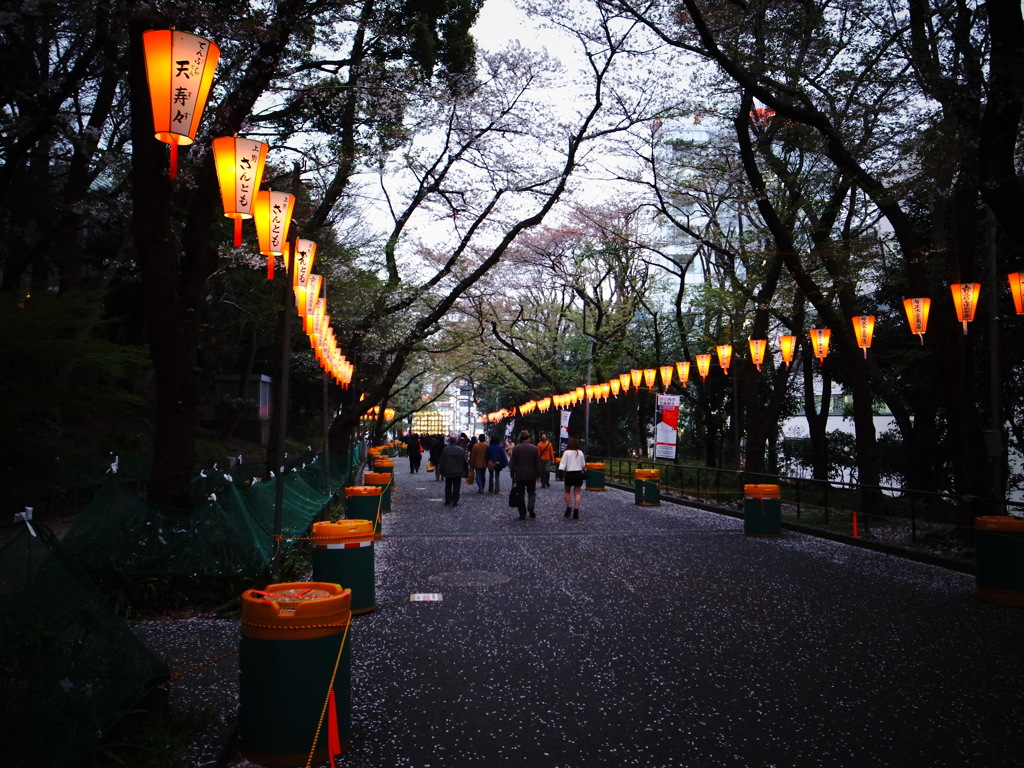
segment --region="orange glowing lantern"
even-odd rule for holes
[[[618,397],[621,387],[621,383],[618,377],[610,379],[608,383],[610,390],[611,395]]]
[[[583,402],[585,397],[585,388],[582,386],[580,386],[575,389],[576,399],[577,402]]]
[[[297,311],[300,316],[304,316],[306,305],[306,295],[317,246],[314,241],[302,239],[296,239],[296,251],[294,256],[293,281],[293,290],[295,294]]]
[[[288,233],[292,217],[295,199],[293,194],[269,191],[261,191],[257,193],[254,210],[254,214],[261,254],[268,256],[268,279],[273,279],[275,258],[286,253]]]
[[[608,401],[611,391],[611,387],[610,383],[606,382],[599,385],[600,389],[600,395],[606,403]]]
[[[664,391],[667,391],[672,379],[673,371],[673,367],[669,365],[662,365],[659,369],[661,379]]]
[[[728,375],[728,370],[731,364],[732,350],[732,344],[724,344],[716,346],[716,350],[719,363],[725,374]]]
[[[311,274],[307,280],[305,299],[305,307],[301,308],[304,318],[304,331],[308,334],[312,333],[312,324],[317,301],[318,301],[323,283],[323,279],[321,275],[315,274]]]
[[[863,350],[863,354],[866,359],[867,355],[867,350],[871,346],[874,326],[875,324],[875,316],[870,315],[866,316],[856,316],[852,318],[853,327],[858,346]]]
[[[1022,273],[1017,272],[1008,275],[1009,282],[1016,312],[1019,315],[1024,314],[1024,291],[1022,291],[1022,280],[1024,280]]]
[[[968,334],[968,323],[973,321],[981,288],[980,283],[959,283],[950,285],[958,319],[962,323],[964,336]]]
[[[619,374],[619,378],[621,386],[623,393],[628,393],[631,383],[631,375],[628,373]]]
[[[923,336],[926,331],[928,320],[931,302],[930,298],[909,298],[904,300],[904,307],[912,333],[919,335],[920,342],[923,346]]]
[[[550,407],[552,401],[550,397],[545,397],[538,401],[538,410],[543,413],[547,411]]]
[[[797,339],[795,335],[784,335],[779,338],[779,346],[781,355],[786,366],[789,367],[792,361]]]
[[[653,368],[650,368],[643,371],[644,380],[649,392],[653,391],[653,387],[655,383],[657,375],[657,370]]]
[[[703,382],[705,382],[710,369],[711,358],[711,354],[698,354],[696,357],[696,362],[698,370]]]
[[[640,384],[642,380],[643,375],[643,371],[640,369],[631,369],[630,374],[631,379],[634,390],[639,390]]]
[[[678,378],[683,387],[686,388],[688,383],[690,366],[690,362],[677,362],[676,365]]]
[[[752,361],[755,365],[759,372],[763,363],[767,344],[767,340],[759,339],[749,339],[748,342],[751,354]]]
[[[234,220],[234,246],[240,246],[242,242],[242,220],[251,218],[256,195],[263,174],[268,145],[262,142],[234,137],[220,137],[213,140],[212,145],[218,180],[225,216]]]
[[[177,178],[178,145],[188,146],[194,142],[200,119],[208,97],[220,53],[219,48],[211,41],[193,34],[172,30],[150,30],[143,33],[143,44],[148,84],[156,139],[170,145],[169,178]]]
[[[823,329],[810,329],[810,335],[815,357],[819,359],[819,366],[823,365],[824,358],[827,357],[831,331],[827,328]]]

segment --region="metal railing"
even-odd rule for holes
[[[888,540],[895,546],[921,551],[924,543],[933,552],[946,550],[949,560],[965,559],[967,554],[957,555],[972,538],[971,522],[976,514],[1002,514],[1009,510],[1024,510],[1024,503],[1007,499],[990,499],[940,492],[915,490],[893,486],[865,486],[850,482],[771,474],[762,474],[635,457],[590,457],[590,461],[604,461],[606,482],[632,488],[636,469],[660,469],[661,495],[713,510],[736,514],[742,509],[745,484],[767,483],[780,485],[783,521],[835,535],[857,535]],[[866,510],[862,498],[868,492],[876,501]]]

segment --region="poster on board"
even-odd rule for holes
[[[655,419],[656,423],[656,433],[655,458],[676,459],[678,420],[680,397],[676,395],[659,394],[657,398]]]

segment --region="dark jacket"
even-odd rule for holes
[[[510,477],[517,482],[535,482],[543,471],[537,447],[532,442],[523,442],[516,445],[512,450],[510,460]]]
[[[508,456],[503,446],[499,443],[492,443],[487,448],[485,458],[487,462],[494,461],[497,467],[503,468],[508,465]]]
[[[450,444],[445,446],[441,453],[439,463],[441,475],[446,478],[465,477],[468,472],[468,464],[467,455],[464,449],[460,446],[456,444]]]

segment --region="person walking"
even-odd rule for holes
[[[415,473],[419,472],[422,456],[422,446],[420,436],[411,430],[406,439],[407,451],[410,467],[410,473]]]
[[[520,435],[520,442],[512,450],[509,463],[510,475],[515,485],[519,490],[519,502],[518,507],[520,520],[525,519],[528,513],[531,518],[535,518],[536,486],[541,467],[537,448],[531,441],[530,433],[524,430]]]
[[[558,468],[563,474],[564,480],[565,518],[579,519],[581,499],[581,491],[586,465],[586,459],[580,448],[579,438],[572,437],[568,441],[567,446],[561,457]]]
[[[542,488],[550,487],[550,476],[551,466],[555,457],[553,445],[549,442],[546,433],[541,433],[540,438],[536,445],[541,463],[540,481]]]
[[[475,474],[475,481],[478,488],[478,494],[482,494],[486,483],[487,465],[486,455],[488,448],[487,438],[485,434],[480,434],[477,442],[472,445],[469,458],[470,465]]]
[[[429,449],[428,458],[429,463],[433,466],[433,470],[435,474],[435,481],[440,481],[442,476],[440,466],[440,458],[445,445],[444,437],[439,434],[432,436]]]
[[[498,436],[492,436],[490,440],[490,444],[487,448],[485,456],[488,470],[488,493],[496,493],[500,491],[500,474],[503,468],[508,465],[509,458],[507,453]]]
[[[458,438],[452,437],[442,451],[439,459],[440,472],[445,481],[444,506],[449,507],[454,507],[458,505],[462,483],[467,476],[468,464],[467,455],[463,447],[459,445]]]

